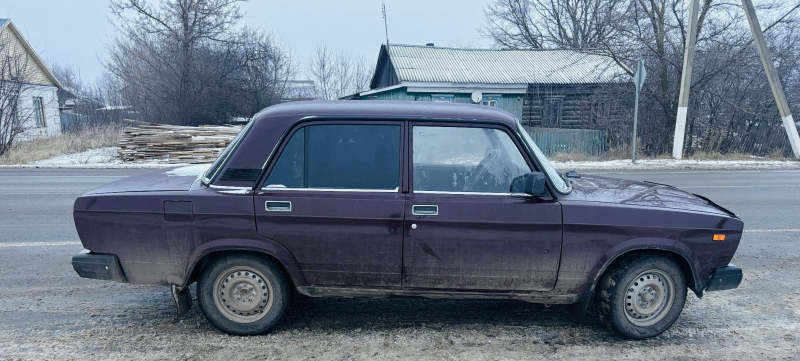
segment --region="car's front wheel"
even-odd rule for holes
[[[211,324],[226,333],[237,335],[252,335],[266,333],[279,322],[285,313],[289,303],[288,283],[280,268],[271,260],[255,255],[228,255],[213,260],[202,270],[197,284],[198,302],[202,311]]]
[[[683,271],[672,258],[658,255],[641,255],[624,259],[602,277],[597,292],[597,304],[601,322],[611,329],[628,338],[646,338],[655,336],[665,331],[675,322],[681,313],[685,303],[687,292]]]

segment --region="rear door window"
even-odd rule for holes
[[[356,190],[399,190],[400,152],[400,125],[340,125],[312,125],[303,128],[294,133],[281,154],[267,179],[265,188],[349,189]]]

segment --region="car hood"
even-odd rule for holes
[[[109,193],[136,192],[161,191],[185,191],[189,190],[192,184],[211,166],[205,163],[200,165],[194,165],[159,169],[146,172],[118,180],[86,193],[86,195],[91,195]]]
[[[666,185],[649,182],[641,182],[607,177],[582,175],[581,178],[570,178],[574,187],[581,191],[586,196],[586,201],[665,208],[711,213],[730,216],[736,215],[703,197]]]

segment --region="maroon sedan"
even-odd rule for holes
[[[198,304],[210,322],[224,332],[241,335],[261,334],[273,328],[286,312],[291,294],[315,297],[369,297],[406,296],[440,298],[512,299],[545,304],[568,304],[572,314],[581,319],[593,298],[603,323],[627,338],[654,337],[671,326],[681,313],[689,288],[700,298],[705,291],[737,288],[743,271],[729,264],[740,242],[744,223],[732,213],[702,197],[666,185],[556,172],[513,115],[486,106],[433,103],[367,101],[295,102],[271,107],[257,114],[212,166],[189,166],[145,173],[114,182],[77,198],[74,205],[74,220],[85,251],[73,258],[73,267],[81,277],[171,286],[180,316],[192,306],[188,286],[196,281]]]

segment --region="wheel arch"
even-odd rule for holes
[[[608,252],[605,261],[598,262],[593,271],[589,273],[587,284],[577,302],[568,306],[571,317],[577,320],[584,320],[588,306],[594,295],[598,283],[604,274],[615,266],[629,257],[646,254],[659,254],[673,258],[683,271],[687,286],[701,299],[704,291],[698,282],[695,270],[690,259],[685,253],[678,249],[661,245],[650,245],[648,246],[616,247]]]
[[[259,241],[255,244],[248,240],[222,240],[206,243],[195,251],[187,264],[186,277],[181,287],[186,287],[197,280],[203,267],[216,257],[233,254],[254,254],[264,256],[278,264],[294,287],[302,286],[306,286],[307,282],[303,275],[298,263],[292,254],[285,248],[276,242],[269,242]]]
[[[648,248],[636,248],[627,250],[618,254],[614,257],[608,260],[598,273],[594,277],[590,292],[594,292],[597,284],[604,274],[611,270],[617,265],[630,258],[642,255],[660,255],[670,257],[678,264],[682,271],[686,280],[686,284],[698,297],[702,297],[702,291],[698,286],[696,276],[689,260],[686,256],[679,251],[672,249],[650,247]]]

